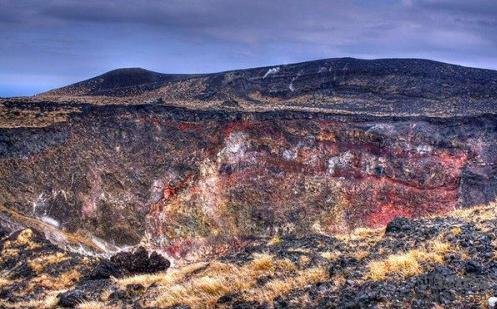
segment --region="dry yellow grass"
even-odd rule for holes
[[[156,302],[149,304],[150,306],[167,307],[179,303],[189,305],[193,307],[198,307],[198,304],[202,304],[206,307],[213,306],[216,302],[218,298],[229,293],[242,293],[255,287],[259,277],[271,275],[286,279],[281,282],[275,281],[271,290],[274,295],[286,290],[291,289],[293,285],[315,280],[325,275],[326,271],[319,272],[320,276],[316,276],[317,272],[314,270],[297,272],[297,268],[289,259],[275,259],[271,255],[265,254],[255,254],[253,260],[242,266],[218,262],[210,263],[206,269],[191,275],[184,281],[176,280],[167,284],[159,281],[161,293]],[[282,287],[287,281],[288,287],[285,289]],[[257,297],[253,295],[247,295],[247,297]],[[266,297],[268,297],[273,294],[267,294]]]
[[[495,219],[497,215],[497,202],[493,202],[486,205],[477,206],[469,208],[463,208],[457,209],[451,212],[447,215],[451,217],[462,219],[469,222],[482,222],[482,221]]]
[[[81,276],[80,272],[75,269],[62,273],[59,277],[55,277],[45,274],[41,274],[40,276],[33,278],[30,282],[29,287],[31,291],[35,287],[42,287],[46,289],[54,290],[58,290],[63,289],[69,287],[79,280],[80,276]]]
[[[118,308],[116,307],[109,306],[102,302],[94,301],[88,301],[80,303],[75,307],[78,309],[103,309]]]
[[[104,302],[108,301],[109,300],[111,295],[114,292],[110,289],[106,289],[101,293],[100,298],[100,300]]]
[[[255,271],[271,271],[275,268],[273,263],[274,261],[272,256],[267,254],[256,254],[254,259],[251,262],[249,267]]]
[[[7,259],[12,258],[16,258],[19,254],[19,249],[15,248],[11,248],[11,244],[12,245],[10,241],[6,241],[4,244],[3,248],[1,253],[2,253],[0,257],[0,261],[4,261]]]
[[[452,251],[452,246],[450,243],[444,242],[437,240],[433,240],[435,241],[430,241],[428,244],[428,250],[430,250],[430,253],[434,253],[443,258],[443,256],[451,251]]]
[[[384,228],[371,228],[359,227],[361,228],[356,228],[348,233],[336,234],[335,237],[345,242],[354,241],[364,241],[368,243],[373,243],[379,241],[382,237],[384,232]]]
[[[286,272],[293,272],[297,270],[297,268],[295,264],[291,261],[290,260],[285,258],[286,259],[283,259],[277,260],[276,265],[277,269]]]
[[[415,275],[421,273],[421,267],[416,257],[419,253],[412,250],[404,254],[392,255],[386,259],[381,261],[374,261],[368,264],[369,270],[369,278],[372,280],[381,280],[385,279],[388,275],[393,274],[401,275],[406,277]]]
[[[0,287],[3,287],[11,284],[12,282],[11,280],[3,278],[0,278]]]
[[[271,239],[269,240],[268,245],[269,245],[273,246],[278,244],[281,243],[281,238],[277,235],[275,236]]]
[[[408,277],[420,274],[423,272],[423,264],[428,263],[434,265],[443,263],[443,256],[451,250],[450,244],[432,240],[426,248],[414,249],[401,254],[389,255],[386,259],[378,261],[373,261],[368,264],[369,269],[368,278],[372,280],[382,280],[388,277],[397,275],[403,277]]]
[[[0,301],[0,308],[30,308],[49,309],[56,308],[59,300],[57,295],[62,291],[56,291],[48,294],[45,298],[41,300],[37,300],[21,302],[11,303],[3,301]]]
[[[300,257],[299,255],[298,263],[301,267],[305,267],[309,265],[310,261],[310,258],[309,257],[305,255],[301,255]]]
[[[19,246],[25,247],[25,249],[30,250],[36,249],[40,247],[40,245],[36,243],[32,240],[33,236],[33,231],[30,229],[26,229],[19,233],[17,239],[12,241],[8,240],[3,243],[2,252],[1,257],[0,255],[0,260],[3,261],[7,258],[13,258],[17,257],[20,251]]]
[[[324,258],[328,260],[334,260],[338,258],[341,254],[340,252],[336,251],[324,251],[326,252],[321,252],[320,255]]]
[[[16,240],[17,243],[26,247],[26,249],[31,250],[32,250],[36,249],[40,247],[40,244],[35,243],[33,240],[33,231],[30,229],[26,229],[22,231],[21,231],[18,236]]]
[[[356,259],[360,261],[364,259],[369,256],[369,252],[365,250],[359,250],[357,251],[352,255],[356,258]]]
[[[295,289],[304,287],[311,284],[326,280],[328,276],[324,268],[316,267],[300,271],[294,277],[285,277],[281,279],[276,279],[269,282],[262,288],[255,288],[244,293],[244,298],[248,300],[254,300],[260,302],[271,302],[278,297],[288,293]]]
[[[450,232],[455,236],[457,237],[458,236],[462,233],[462,229],[460,227],[456,226],[456,227],[451,228]]]
[[[160,295],[157,301],[157,305],[161,307],[168,307],[178,303],[187,304],[191,306],[198,306],[198,304],[208,304],[212,305],[219,297],[227,293],[230,289],[227,281],[225,277],[218,276],[220,277],[203,276],[205,277],[196,278],[180,284],[176,284],[169,287]]]
[[[29,267],[34,271],[37,273],[41,273],[47,266],[60,263],[68,259],[70,257],[68,257],[63,253],[59,252],[54,254],[53,254],[36,258],[33,260],[28,262]]]
[[[375,237],[381,237],[383,232],[383,228],[369,228],[359,227],[361,228],[357,228],[352,231],[351,236],[357,239],[361,239]]]

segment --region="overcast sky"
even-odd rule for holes
[[[373,0],[369,1],[281,0],[87,0],[0,0],[0,96],[29,95],[95,76],[112,69],[123,67],[141,67],[165,73],[187,73],[210,72],[334,57],[381,58],[426,58],[470,66],[497,69],[497,0]]]

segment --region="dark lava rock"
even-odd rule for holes
[[[115,264],[119,267],[131,273],[152,273],[167,270],[171,264],[167,259],[155,252],[153,252],[150,256],[144,247],[140,247],[132,252],[121,252],[111,257],[111,262]]]
[[[476,274],[481,273],[482,269],[482,267],[476,262],[471,260],[467,262],[466,261],[465,268],[465,272],[468,273],[474,273]]]
[[[345,268],[355,266],[358,262],[358,260],[354,257],[350,257],[342,256],[330,264],[328,271],[330,276],[332,276],[338,273]]]
[[[237,293],[229,293],[231,294],[227,294],[220,297],[217,301],[218,304],[225,304],[233,302],[236,298],[240,297],[241,296]]]
[[[393,233],[404,232],[411,230],[413,228],[410,220],[406,218],[402,217],[398,217],[396,218],[395,218],[387,224],[385,231],[385,234],[389,234]]]
[[[0,239],[4,238],[4,237],[8,236],[9,232],[9,231],[1,226],[0,227]]]
[[[149,257],[149,265],[148,267],[149,271],[154,272],[166,270],[170,267],[170,261],[165,258],[161,255],[154,251]]]
[[[125,291],[121,290],[115,290],[117,291],[113,291],[109,296],[109,299],[112,300],[117,301],[125,299],[127,296]]]
[[[79,290],[73,290],[71,291],[65,292],[59,295],[59,300],[58,305],[62,307],[67,307],[72,308],[83,302],[88,300],[86,295],[83,291]]]
[[[276,299],[273,304],[274,308],[281,309],[285,308],[289,308],[289,305],[287,301],[280,297]]]
[[[360,304],[361,303],[355,302],[350,302],[345,304],[344,303],[343,308],[348,309],[360,309],[362,308]]]
[[[126,286],[126,291],[127,295],[131,297],[138,296],[144,292],[145,288],[143,285],[139,284],[130,284]]]
[[[262,304],[254,301],[238,301],[234,303],[232,307],[234,309],[265,309],[270,307],[266,304]]]
[[[22,279],[32,278],[36,276],[36,272],[32,270],[32,269],[28,264],[24,263],[23,263],[14,269],[16,270],[12,276],[13,279],[15,279],[24,278]],[[15,259],[12,261],[16,261]]]
[[[181,304],[177,304],[179,305],[174,305],[169,308],[171,309],[190,309],[191,307],[187,305]]]
[[[123,276],[124,275],[123,271],[119,268],[119,266],[114,263],[107,260],[102,260],[88,275],[84,277],[84,280],[97,280],[108,279],[112,277],[118,278]]]
[[[267,276],[264,276],[257,278],[256,283],[261,286],[266,284],[268,282],[272,280],[273,278],[273,276],[269,276],[271,275]]]

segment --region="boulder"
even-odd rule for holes
[[[385,234],[391,234],[410,231],[413,227],[412,226],[411,220],[408,219],[403,217],[396,217],[388,223],[385,230]]]
[[[1,239],[9,235],[9,231],[1,226],[0,227],[0,239]]]
[[[58,305],[62,307],[66,307],[73,308],[77,306],[79,304],[88,300],[87,296],[86,295],[83,291],[79,290],[72,290],[60,294],[59,296],[59,300]]]
[[[111,262],[118,266],[118,267],[131,273],[152,273],[166,270],[170,267],[170,262],[165,258],[159,254],[155,252],[149,255],[146,249],[140,246],[135,251],[131,252],[121,252],[111,257]]]
[[[465,272],[469,274],[473,273],[476,274],[481,273],[482,269],[482,267],[476,262],[472,260],[468,261],[467,261],[465,265]]]
[[[154,251],[150,254],[148,262],[149,264],[147,270],[150,272],[154,272],[167,270],[170,266],[170,261],[165,258],[161,255]]]
[[[107,260],[103,260],[83,279],[88,280],[97,280],[108,279],[111,277],[119,278],[123,276],[124,275],[123,271],[119,268],[119,266],[112,262]]]

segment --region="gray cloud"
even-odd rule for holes
[[[131,0],[83,1],[61,0],[0,0],[0,69],[0,84],[11,77],[27,76],[23,83],[30,83],[37,92],[36,85],[57,86],[91,76],[119,66],[140,66],[165,72],[205,72],[319,58],[348,56],[365,58],[406,57],[426,58],[480,67],[497,68],[497,1],[429,0],[325,1],[275,0],[271,1],[211,0]],[[50,85],[38,81],[43,75]],[[0,95],[6,93],[5,86],[0,88]]]

